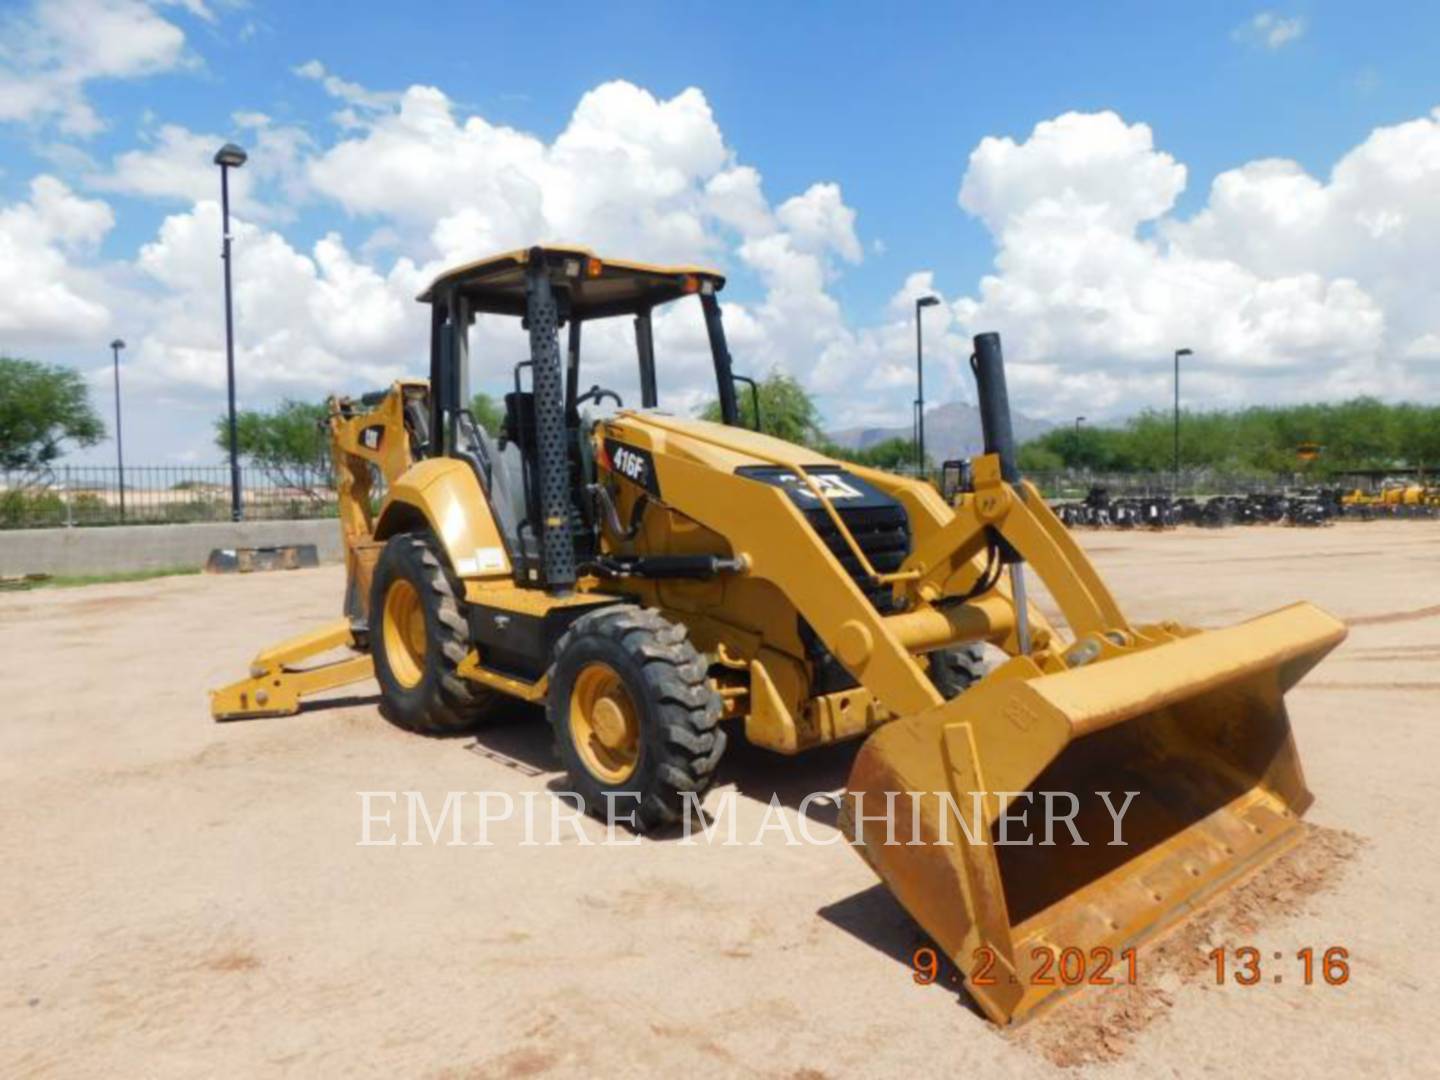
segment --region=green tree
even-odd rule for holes
[[[844,448],[827,442],[817,447],[829,456],[876,468],[893,470],[902,467],[914,467],[918,450],[913,439],[896,436],[860,449]],[[933,465],[933,461],[927,453],[926,460],[927,467]]]
[[[504,414],[503,407],[489,395],[482,392],[474,395],[471,399],[469,410],[479,426],[492,436],[497,435]]]
[[[1045,445],[1033,441],[1020,447],[1018,453],[1018,464],[1023,471],[1033,473],[1055,472],[1065,468],[1065,459],[1059,454]]]
[[[1180,454],[1182,467],[1203,467],[1236,472],[1279,473],[1303,472],[1318,478],[1352,469],[1418,466],[1432,471],[1440,466],[1440,407],[1414,404],[1389,405],[1372,398],[1359,398],[1344,402],[1181,414]],[[1104,471],[1168,471],[1173,465],[1174,418],[1169,411],[1146,411],[1115,427],[1086,426],[1079,436],[1068,426],[1052,431],[1022,447],[1022,461],[1053,463],[1052,467],[1086,468]],[[1299,459],[1300,448],[1308,443],[1320,446],[1319,457],[1308,463]]]
[[[105,437],[105,427],[91,405],[84,379],[79,372],[67,367],[8,357],[0,356],[0,469],[36,476],[60,455],[67,440],[77,446],[92,446]]]
[[[240,454],[262,470],[276,485],[297,488],[315,496],[315,489],[325,485],[330,476],[329,436],[325,426],[329,412],[324,403],[309,403],[287,399],[269,411],[243,409],[237,413],[237,446]],[[222,416],[215,419],[215,444],[227,454],[229,447],[228,417]]]
[[[812,398],[796,380],[783,372],[773,371],[757,384],[761,418],[760,430],[783,440],[801,445],[819,447],[824,441],[820,414]],[[736,384],[740,424],[751,428],[755,427],[754,396],[747,385]],[[703,419],[719,422],[721,418],[719,401],[715,400],[706,405],[701,414]]]

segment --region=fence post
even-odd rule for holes
[[[71,487],[71,466],[67,463],[64,467],[64,480],[62,484],[65,509],[65,524],[68,529],[74,527]]]

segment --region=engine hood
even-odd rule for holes
[[[716,469],[732,472],[758,466],[804,467],[808,470],[826,466],[844,467],[844,463],[813,450],[772,436],[728,425],[648,411],[623,410],[600,424],[605,439],[640,447],[653,453],[683,457]]]

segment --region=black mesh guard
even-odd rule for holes
[[[576,580],[575,556],[570,526],[570,476],[563,399],[563,372],[558,337],[558,314],[554,295],[546,272],[542,253],[533,251],[527,293],[527,316],[533,365],[542,558],[545,589],[553,593],[570,593]]]

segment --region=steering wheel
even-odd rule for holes
[[[583,402],[593,401],[598,405],[607,397],[613,399],[617,407],[623,407],[623,402],[619,394],[611,390],[603,388],[597,384],[578,396],[575,403],[577,409]]]

